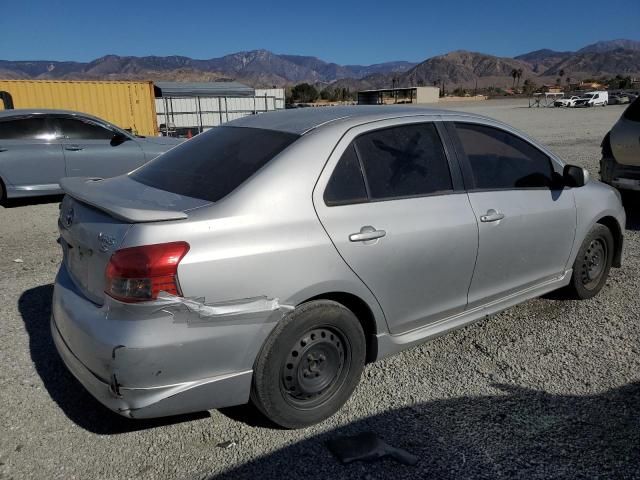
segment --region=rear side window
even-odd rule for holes
[[[50,121],[46,117],[38,116],[39,117],[21,118],[17,118],[0,121],[0,139],[5,140],[23,140],[27,139],[46,140],[53,140],[55,137],[55,133]]]
[[[366,202],[368,199],[365,185],[359,161],[355,151],[355,147],[352,143],[344,153],[335,168],[330,179],[324,194],[325,203],[330,206],[336,205],[358,203]]]
[[[218,201],[230,193],[299,137],[290,133],[261,129],[241,127],[222,126],[214,128],[189,140],[154,159],[130,174],[131,178],[145,185],[178,194],[214,202]]]
[[[640,122],[640,97],[639,97],[627,107],[623,114],[624,118],[631,121]]]
[[[496,128],[474,124],[456,123],[456,130],[469,163],[473,177],[475,189],[506,189],[551,187],[553,184],[554,172],[550,158],[532,145],[510,133]]]
[[[359,136],[355,141],[356,151],[362,163],[371,199],[387,199],[401,197],[425,195],[452,190],[452,180],[444,149],[434,124],[426,123],[424,124],[406,125],[378,130]]]
[[[57,121],[60,131],[65,138],[73,140],[110,140],[114,137],[114,132],[110,130],[86,120],[78,118],[58,118]]]

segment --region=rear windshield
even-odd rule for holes
[[[640,96],[628,106],[623,114],[623,116],[625,119],[637,122],[640,122]]]
[[[295,134],[263,129],[241,127],[221,126],[199,135],[174,148],[131,173],[130,177],[136,181],[149,186],[174,193],[215,202],[221,199],[231,192],[298,138]]]

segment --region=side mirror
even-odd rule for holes
[[[114,133],[114,134],[111,140],[111,146],[117,146],[129,140],[129,137],[121,133]]]
[[[587,170],[581,167],[573,165],[565,165],[563,172],[563,180],[565,185],[569,187],[581,187],[588,183],[589,179],[589,174]]]

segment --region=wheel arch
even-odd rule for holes
[[[617,268],[621,267],[622,260],[623,242],[623,237],[622,228],[614,217],[610,216],[605,216],[597,220],[596,224],[600,224],[608,228],[611,232],[613,236],[614,240],[614,253],[613,257],[612,266]]]
[[[318,300],[330,300],[339,303],[353,312],[356,317],[359,321],[365,334],[366,342],[366,363],[372,363],[377,357],[377,335],[379,331],[375,316],[370,306],[361,298],[355,294],[339,291],[334,291],[316,295],[301,302],[298,305]]]

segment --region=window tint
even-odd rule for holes
[[[375,131],[358,137],[355,141],[357,152],[362,162],[371,197],[377,199],[422,195],[452,190],[452,182],[448,164],[443,147],[434,124],[418,124],[401,126]]]
[[[628,120],[640,122],[640,96],[627,107],[623,114],[623,117]]]
[[[505,131],[483,125],[456,123],[456,129],[471,168],[476,189],[503,189],[549,187],[553,185],[554,172],[549,157],[527,142]]]
[[[324,194],[324,200],[327,205],[335,205],[353,203],[358,203],[367,201],[367,193],[359,161],[352,143],[347,149],[342,156],[335,168],[330,179]]]
[[[51,140],[55,139],[55,133],[48,119],[44,117],[32,117],[30,118],[17,118],[5,120],[0,122],[0,139],[5,140],[35,139],[42,140]]]
[[[59,118],[57,120],[61,133],[67,138],[73,140],[109,140],[113,138],[114,132],[83,119],[75,118]]]
[[[242,183],[298,138],[295,134],[263,129],[223,126],[216,127],[185,142],[163,154],[131,173],[130,177],[139,182],[152,187],[182,195],[198,198],[214,202],[219,200],[234,190]]]

